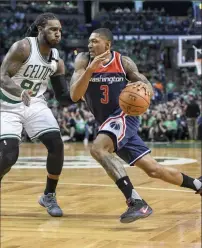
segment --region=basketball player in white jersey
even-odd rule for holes
[[[62,209],[58,206],[56,199],[55,192],[59,177],[62,170],[64,155],[64,150],[59,128],[58,124],[51,111],[47,106],[46,100],[43,95],[47,88],[50,79],[54,90],[56,98],[60,103],[67,105],[72,104],[65,80],[65,70],[63,60],[59,58],[58,50],[54,48],[61,41],[61,32],[62,28],[59,20],[53,13],[45,13],[38,16],[32,25],[29,30],[29,36],[37,36],[35,37],[27,37],[13,44],[5,57],[1,67],[1,75],[0,108],[1,120],[0,124],[1,128],[0,137],[0,181],[17,161],[19,153],[19,145],[23,126],[31,139],[37,138],[45,145],[48,150],[47,165],[47,183],[44,193],[39,200],[39,204],[46,208],[48,213],[52,216],[63,216]]]

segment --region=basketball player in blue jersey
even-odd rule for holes
[[[123,88],[127,87],[128,81],[132,82],[139,88],[145,88],[146,94],[153,95],[152,87],[148,80],[143,75],[139,73],[135,63],[128,57],[111,50],[111,46],[113,41],[113,36],[110,30],[102,28],[96,30],[90,35],[88,47],[90,53],[81,53],[76,57],[75,64],[75,69],[70,84],[70,92],[72,100],[75,102],[84,97],[89,108],[94,115],[100,126],[98,134],[90,150],[91,154],[103,167],[125,196],[128,207],[125,213],[121,214],[120,221],[123,223],[128,223],[149,216],[152,212],[151,208],[139,195],[135,190],[125,170],[123,165],[112,153],[114,152],[122,159],[131,166],[136,165],[147,173],[149,177],[161,179],[169,183],[192,189],[201,194],[202,190],[201,185],[201,180],[192,178],[180,172],[176,169],[163,167],[156,162],[150,155],[150,151],[144,143],[137,133],[139,124],[138,117],[126,116],[121,110],[118,103],[119,95]],[[138,81],[144,82],[135,84]]]
[[[56,187],[62,170],[64,155],[64,150],[59,127],[51,111],[48,107],[43,95],[47,88],[50,79],[54,90],[56,98],[60,103],[67,105],[72,104],[65,79],[65,70],[63,60],[59,58],[59,53],[55,48],[61,39],[61,32],[62,28],[59,20],[53,13],[45,13],[38,16],[30,28],[26,38],[15,42],[10,49],[5,57],[1,67],[1,81],[0,102],[1,106],[0,111],[1,118],[0,147],[0,181],[16,162],[19,154],[19,142],[21,139],[22,128],[24,127],[31,139],[38,138],[46,147],[48,151],[47,164],[46,164],[48,173],[46,187],[44,192],[39,201],[40,205],[47,208],[48,213],[52,216],[63,216],[61,208],[57,204],[55,193]]]

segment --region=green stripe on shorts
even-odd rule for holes
[[[60,129],[56,128],[50,128],[43,130],[37,133],[37,134],[30,138],[32,140],[37,138],[43,134],[54,131],[60,132]]]
[[[5,135],[0,135],[0,140],[10,138],[16,138],[20,141],[21,141],[21,137],[15,134],[3,134]]]
[[[0,100],[2,100],[9,103],[14,104],[21,103],[21,101],[15,101],[9,98],[3,94],[1,90],[0,91]]]

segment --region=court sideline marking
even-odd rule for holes
[[[179,192],[192,193],[192,194],[195,192],[188,190],[182,190],[167,188],[162,188],[146,187],[137,186],[134,188],[139,189],[147,190],[162,191],[166,191]],[[96,184],[80,183],[64,183],[60,182],[60,185],[70,185],[81,186],[85,186],[90,187],[88,186],[95,187],[110,187],[114,188],[118,187],[116,185],[108,184]],[[33,181],[15,181],[11,180],[13,181],[3,181],[3,183],[14,183],[31,184],[45,184],[45,182]]]

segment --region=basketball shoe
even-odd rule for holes
[[[58,206],[56,198],[56,194],[54,193],[49,193],[46,195],[42,195],[39,200],[40,201],[38,201],[40,205],[46,208],[48,213],[53,217],[59,217],[63,216],[63,213],[60,207]]]
[[[128,208],[120,217],[120,222],[125,223],[129,223],[137,220],[141,218],[145,218],[152,214],[153,211],[151,207],[143,200],[135,199],[131,198],[126,201]]]
[[[202,197],[202,187],[196,191],[195,194],[200,194]],[[197,179],[201,182],[202,182],[202,176]]]

